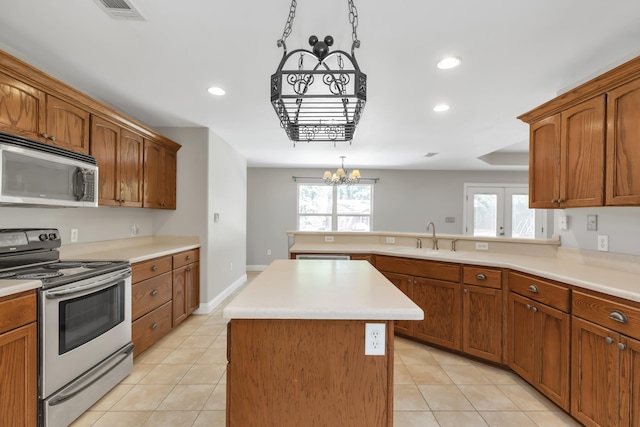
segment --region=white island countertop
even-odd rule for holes
[[[242,318],[247,319],[315,319],[338,320],[421,320],[424,316],[423,311],[380,273],[368,261],[310,260],[276,260],[271,264],[258,276],[230,303],[223,309],[223,317],[230,319]]]

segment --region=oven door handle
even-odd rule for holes
[[[90,284],[71,287],[59,290],[55,290],[45,291],[45,297],[48,299],[56,299],[82,293],[89,291],[97,291],[108,287],[131,275],[131,269],[127,269],[126,271],[115,274],[101,280],[90,282]]]
[[[134,349],[133,343],[129,343],[124,347],[104,361],[98,366],[79,378],[75,384],[61,391],[59,395],[52,399],[49,403],[50,406],[54,406],[60,404],[69,399],[74,397],[93,384],[102,378],[110,372],[126,359],[127,359]]]

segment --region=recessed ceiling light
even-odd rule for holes
[[[226,93],[222,88],[216,87],[211,87],[207,89],[209,93],[213,95],[220,96],[224,95]]]
[[[433,157],[439,154],[440,153],[434,152],[429,152],[423,156],[428,158]]]
[[[436,105],[433,109],[434,111],[439,112],[443,112],[449,110],[449,105],[443,104],[439,104],[441,105]]]
[[[462,61],[460,57],[448,57],[441,60],[437,63],[437,67],[441,69],[449,69],[454,68],[460,65]]]

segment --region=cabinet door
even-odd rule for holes
[[[120,204],[120,192],[118,150],[120,138],[120,127],[113,123],[96,116],[92,116],[91,121],[91,141],[90,154],[96,158],[97,163],[99,170],[99,188],[98,199],[99,205],[106,206],[116,206]]]
[[[560,113],[530,125],[529,174],[529,208],[556,208],[560,206],[556,203],[559,198],[560,176],[560,150],[561,126]]]
[[[0,335],[0,412],[2,420],[0,424],[8,426],[18,426],[35,427],[37,419],[37,380],[36,376],[37,366],[37,330],[36,323],[32,323]]]
[[[461,350],[461,287],[459,283],[449,282],[431,279],[415,278],[413,285],[414,302],[424,311],[424,320],[414,322],[414,337],[439,345],[456,350]]]
[[[126,129],[122,129],[119,148],[119,173],[120,191],[120,205],[128,207],[142,207],[143,195],[143,163],[144,141],[141,136]]]
[[[163,150],[160,145],[151,141],[144,139],[144,193],[143,206],[150,208],[161,208],[163,199],[162,191],[163,185],[163,178],[162,174],[163,168]]]
[[[188,315],[188,298],[187,294],[188,274],[187,270],[188,266],[184,266],[180,268],[173,270],[173,293],[172,297],[173,311],[173,327],[175,327],[185,319]]]
[[[640,205],[640,170],[638,166],[638,153],[640,153],[640,119],[640,78],[607,93],[607,156],[606,205]]]
[[[535,321],[534,312],[532,311],[533,301],[529,299],[509,291],[508,302],[507,352],[508,350],[507,364],[511,369],[527,381],[533,384],[535,376]]]
[[[413,279],[411,276],[393,273],[383,272],[384,276],[392,283],[410,299],[413,301]],[[409,336],[413,336],[413,325],[416,321],[404,320],[394,321],[394,331]]]
[[[187,266],[187,282],[186,286],[187,292],[187,313],[190,314],[199,308],[200,303],[199,292],[199,263],[195,262]]]
[[[619,414],[619,398],[620,381],[619,374],[620,370],[618,348],[614,343],[619,342],[619,335],[610,330],[573,316],[572,320],[571,401],[571,415],[586,426],[599,426],[614,427],[620,425]]]
[[[570,370],[570,315],[542,304],[535,304],[536,332],[535,350],[536,354],[536,369],[535,386],[545,395],[566,411],[570,411]]]
[[[82,153],[89,154],[89,142],[90,114],[86,111],[50,95],[47,95],[46,110],[46,125],[47,143],[63,148]]]
[[[46,102],[45,93],[30,86],[5,74],[0,73],[0,130],[36,140],[40,140],[40,134],[44,131],[45,125],[46,109],[45,104]]]
[[[620,397],[621,419],[621,425],[626,426],[640,426],[640,341],[622,336],[619,345],[621,360],[621,369],[620,378],[621,384]]]
[[[462,349],[465,353],[502,364],[502,291],[484,287],[465,285],[463,289],[462,320]]]
[[[162,207],[165,209],[176,209],[176,192],[177,164],[177,152],[167,148],[164,148],[164,165],[163,170],[164,182]]]
[[[559,203],[564,207],[602,206],[604,202],[605,135],[605,96],[603,95],[579,104],[562,112],[560,184],[560,196]]]

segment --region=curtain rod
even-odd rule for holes
[[[296,176],[292,176],[293,181],[295,182],[299,179],[306,179],[319,180],[323,180],[324,182],[324,177],[312,177]],[[376,183],[381,179],[379,178],[360,178],[360,181],[366,180],[367,181],[374,181],[374,183]]]

